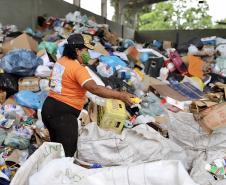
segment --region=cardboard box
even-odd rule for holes
[[[163,41],[163,49],[167,49],[172,48],[172,42],[170,41]]]
[[[109,32],[107,28],[103,28],[104,32],[104,39],[110,42],[112,45],[117,46],[119,42],[119,39],[116,33]]]
[[[24,90],[29,90],[35,92],[39,91],[40,90],[39,85],[39,83],[40,79],[36,77],[27,77],[23,78],[20,78],[18,82],[19,90],[19,91]]]
[[[5,102],[6,98],[6,92],[1,90],[0,91],[0,104],[3,104]]]
[[[198,114],[199,122],[200,124],[208,129],[213,130],[217,130],[215,129],[221,128],[226,126],[226,102],[219,104],[210,107],[202,111]]]
[[[33,38],[24,33],[25,34],[23,34],[8,42],[3,43],[2,49],[4,54],[5,53],[6,53],[15,48],[23,49],[27,49],[31,50],[35,52],[37,52],[38,44]]]
[[[113,131],[118,134],[120,134],[124,126],[127,116],[125,105],[122,101],[118,100],[111,99],[107,99],[106,101],[106,105],[103,107],[99,106],[97,107],[98,115],[98,123],[99,127],[104,129]]]

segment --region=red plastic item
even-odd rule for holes
[[[174,52],[170,52],[169,57],[172,61],[178,71],[183,75],[189,74],[188,73],[187,69],[182,60],[180,56],[177,51],[172,51]]]
[[[166,60],[165,62],[164,60],[164,65],[171,73],[175,71],[176,70],[175,66],[172,62],[171,60]]]

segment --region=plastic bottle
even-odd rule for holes
[[[163,81],[167,80],[169,72],[169,69],[165,67],[162,67],[160,70],[160,79]]]

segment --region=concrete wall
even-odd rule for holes
[[[14,24],[18,26],[20,28],[24,28],[27,26],[32,26],[32,24],[34,20],[33,12],[35,11],[34,8],[34,0],[0,0],[0,21],[3,25],[10,24]]]
[[[73,12],[79,10],[83,15],[87,15],[89,17],[94,17],[98,23],[104,23],[109,24],[112,31],[117,33],[119,37],[128,38],[133,39],[135,34],[135,40],[141,43],[147,42],[155,39],[164,40],[169,40],[175,42],[182,43],[194,36],[204,37],[209,36],[215,35],[221,37],[226,37],[226,30],[222,29],[212,30],[182,30],[152,31],[140,31],[136,32],[132,29],[128,28],[106,19],[105,18],[73,5],[62,0],[0,0],[0,21],[3,25],[10,24],[14,24],[18,26],[21,31],[28,26],[35,27],[36,21],[37,16],[46,14],[48,16],[54,16],[62,18],[69,12]]]
[[[130,39],[134,39],[135,32],[136,31],[127,27],[123,27],[123,38],[125,38],[126,40],[126,38]]]
[[[62,0],[0,0],[0,22],[4,25],[8,24],[12,24],[17,25],[20,30],[22,30],[29,26],[35,28],[37,16],[41,15],[54,16],[61,18],[65,17],[67,13],[76,11],[76,10],[80,11],[82,15],[86,15],[89,17],[94,17],[97,23],[103,24],[109,24],[112,31],[117,33],[119,37],[125,36],[127,38],[134,38],[134,33],[135,31],[118,24],[114,22],[110,21],[105,18],[73,5]]]
[[[143,43],[148,42],[154,40],[166,40],[175,42],[177,38],[177,31],[173,30],[168,30],[166,31],[137,31],[135,34],[135,40],[140,43]]]
[[[122,35],[122,25],[120,25],[114,22],[107,20],[106,19],[106,24],[108,24],[110,28],[111,31],[116,33],[119,37],[122,37],[123,33]]]
[[[226,29],[211,29],[205,30],[207,29],[203,30],[167,30],[161,31],[163,30],[153,31],[139,31],[135,33],[135,40],[138,42],[143,43],[151,41],[156,39],[159,40],[167,40],[172,41],[179,44],[187,41],[193,37],[196,36],[201,37],[199,38],[211,36],[216,36],[226,38]]]

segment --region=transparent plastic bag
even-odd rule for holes
[[[33,131],[28,127],[25,127],[18,124],[17,124],[13,126],[12,130],[8,133],[6,138],[5,139],[4,143],[6,146],[10,146],[21,150],[26,149],[27,149],[30,143],[31,136],[33,135]]]

